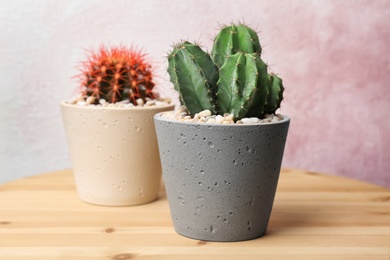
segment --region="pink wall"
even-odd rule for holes
[[[39,0],[34,1],[10,0],[0,2],[0,32],[0,71],[2,79],[0,106],[0,162],[3,172],[0,182],[28,175],[70,167],[70,163],[58,105],[59,101],[69,98],[77,83],[69,78],[76,73],[74,65],[85,56],[81,48],[95,47],[102,43],[135,43],[149,52],[159,78],[159,89],[167,95],[174,95],[167,75],[165,56],[172,43],[182,38],[200,40],[206,47],[210,47],[212,38],[220,24],[243,20],[258,29],[264,49],[263,57],[270,64],[272,69],[283,77],[286,89],[285,98],[281,112],[290,116],[292,120],[283,166],[346,176],[390,187],[390,124],[386,117],[390,107],[390,92],[385,89],[390,81],[390,2],[386,0],[366,1],[330,0],[326,1],[306,0],[295,1],[285,0],[273,1],[237,0],[167,0],[103,1],[79,0],[63,1]]]
[[[292,8],[301,14],[294,17],[288,15],[286,10],[275,13],[274,17],[285,21],[283,25],[279,23],[268,34],[271,40],[269,45],[272,50],[272,62],[283,75],[288,86],[284,111],[293,117],[286,153],[285,165],[316,171],[328,172],[368,181],[390,187],[390,121],[386,118],[390,108],[390,92],[386,90],[390,80],[390,1],[328,1],[326,6],[323,0],[320,8],[319,1],[314,4]]]

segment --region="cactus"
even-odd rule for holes
[[[228,111],[232,114],[234,118],[241,118],[251,116],[256,116],[263,113],[263,108],[267,100],[266,100],[268,92],[268,80],[267,67],[257,54],[251,53],[246,54],[239,52],[228,57],[220,70],[220,75],[218,83],[218,94],[217,105],[221,111]]]
[[[182,105],[186,106],[190,113],[196,113],[202,110],[208,109],[214,113],[216,112],[215,104],[216,92],[216,83],[218,79],[218,70],[208,54],[203,51],[198,45],[187,42],[182,42],[174,46],[173,50],[168,57],[169,64],[168,71],[176,91],[178,91]]]
[[[109,47],[101,46],[97,51],[91,50],[89,52],[88,61],[82,62],[81,73],[78,77],[81,82],[81,91],[83,95],[95,97],[95,104],[98,104],[99,99],[103,98],[107,101],[113,103],[127,99],[135,105],[137,105],[136,99],[141,98],[144,102],[146,98],[155,99],[152,90],[154,86],[153,77],[150,64],[145,61],[145,54],[138,50],[122,46],[118,47]]]
[[[221,29],[215,38],[212,49],[211,56],[205,52],[197,45],[186,41],[175,45],[168,57],[168,72],[175,89],[179,92],[180,101],[189,111],[192,115],[209,108],[213,113],[223,114],[227,113],[232,114],[235,120],[247,117],[257,117],[261,118],[266,114],[273,114],[280,106],[283,96],[284,89],[281,78],[273,74],[267,74],[268,67],[260,57],[261,53],[261,48],[258,37],[254,30],[242,24],[236,25],[232,24]]]
[[[221,68],[225,61],[227,57],[234,54],[238,52],[249,53],[257,53],[260,57],[261,53],[261,47],[257,33],[254,30],[243,24],[236,25],[232,24],[231,26],[227,26],[221,29],[221,30],[214,39],[214,43],[211,54],[213,61]]]
[[[267,102],[264,108],[264,113],[269,114],[271,114],[275,112],[280,106],[281,101],[283,100],[283,96],[284,88],[281,78],[274,74],[270,74],[269,76],[269,80],[268,89],[269,93],[268,97]]]

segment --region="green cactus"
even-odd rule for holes
[[[266,100],[268,92],[268,80],[267,67],[266,65],[257,54],[251,53],[246,54],[239,52],[228,57],[220,70],[220,75],[218,83],[218,94],[217,105],[220,111],[228,111],[237,119],[249,116],[257,116],[263,113],[263,108],[267,100]]]
[[[268,97],[267,102],[264,108],[264,113],[269,114],[271,114],[275,112],[280,106],[281,101],[283,100],[283,96],[284,88],[281,78],[274,74],[270,74],[269,77],[269,82],[268,87],[269,93]]]
[[[214,40],[214,44],[211,52],[211,56],[214,62],[221,68],[225,61],[227,57],[234,54],[238,52],[249,53],[256,53],[261,55],[261,47],[257,33],[254,30],[243,24],[236,25],[232,24],[231,26],[227,26],[221,29],[221,30],[217,35]]]
[[[168,59],[169,64],[168,71],[171,81],[179,95],[182,105],[186,106],[189,112],[193,114],[203,110],[208,109],[213,113],[217,112],[215,106],[216,90],[216,83],[218,79],[218,70],[208,54],[201,49],[198,45],[187,42],[182,42],[174,46],[173,51],[169,54]]]
[[[273,74],[268,74],[266,65],[260,57],[261,49],[258,37],[254,30],[242,24],[236,25],[232,24],[221,29],[215,39],[211,55],[205,52],[197,45],[186,41],[175,45],[168,58],[170,79],[180,96],[180,101],[189,111],[193,115],[208,108],[214,114],[222,114],[227,113],[232,114],[235,120],[247,117],[257,117],[261,118],[266,114],[272,114],[278,109],[283,98],[284,87],[280,78]]]

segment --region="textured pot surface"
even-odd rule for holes
[[[161,180],[161,167],[153,119],[153,115],[159,112],[172,110],[174,105],[141,108],[87,107],[66,104],[64,101],[61,105],[62,114],[70,152],[77,189],[80,199],[88,203],[111,206],[120,206],[141,204],[156,200]]]
[[[201,240],[216,241],[236,241],[247,240],[259,237],[265,233],[271,212],[279,175],[290,120],[287,116],[280,122],[267,124],[245,125],[227,125],[183,123],[162,118],[156,114],[155,121],[165,184],[173,222],[176,232],[187,237]]]

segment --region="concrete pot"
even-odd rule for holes
[[[268,224],[278,180],[290,120],[287,116],[281,121],[275,123],[247,125],[226,125],[185,123],[162,118],[160,113],[154,117],[163,172],[163,179],[165,184],[170,207],[173,224],[177,233],[190,238],[209,241],[237,241],[253,239],[264,235]]]
[[[156,200],[161,182],[161,167],[153,119],[153,115],[159,112],[172,110],[175,105],[158,106],[141,108],[133,107],[125,108],[82,106],[72,105],[62,102],[61,109],[72,162],[74,175],[79,197],[83,201],[94,204],[110,206],[122,206],[142,204]]]

